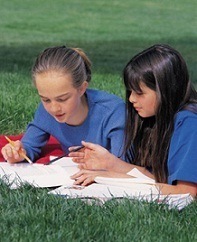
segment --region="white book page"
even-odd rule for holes
[[[138,178],[146,179],[147,180],[154,181],[154,179],[152,179],[149,177],[145,175],[136,168],[134,168],[126,174],[128,174],[128,175]]]
[[[5,162],[1,162],[0,165],[0,177],[9,183],[13,183],[12,188],[18,187],[20,183],[22,183],[26,182],[35,186],[40,187],[47,187],[60,186],[64,184],[71,184],[74,182],[73,181],[70,177],[70,172],[66,171],[63,167],[56,165],[31,164],[27,163],[18,163],[12,164]]]
[[[58,165],[63,167],[66,166],[66,167],[71,166],[77,166],[77,163],[73,162],[72,158],[70,157],[63,157],[57,160],[50,164],[53,164]],[[56,158],[59,158],[55,156],[50,156],[50,161]]]
[[[144,183],[144,185],[149,184],[155,184],[155,181],[145,179],[141,178],[116,178],[100,177],[95,177],[95,179],[94,179],[96,183],[104,184],[109,185],[119,186],[128,187],[132,185],[130,184],[139,184],[143,185]]]
[[[52,166],[40,164],[19,163],[17,163],[12,164],[5,162],[1,162],[0,165],[1,170],[9,174],[10,173],[16,173],[20,176],[37,176],[58,173],[62,168],[58,166]]]
[[[72,161],[72,158],[68,157],[63,157],[59,159],[49,165],[49,166],[56,165],[60,166],[65,169],[70,176],[78,172],[79,171],[78,164]],[[57,157],[51,156],[50,155],[50,160],[54,159],[55,158]]]
[[[99,184],[95,183],[85,187],[77,186],[62,186],[50,192],[52,194],[65,195],[73,197],[88,197],[107,198],[118,197],[137,196],[141,196],[153,194],[158,194],[158,190],[153,186],[151,185],[141,186],[141,184],[135,184],[135,186],[128,187],[112,186],[103,184]]]
[[[155,180],[150,178],[146,176],[137,169],[135,168],[128,172],[127,174],[133,177],[129,178],[115,178],[103,177],[99,177],[99,176],[94,179],[96,183],[102,184],[118,186],[129,187],[130,187],[132,183],[134,187],[134,184],[141,184],[141,187],[146,184],[155,184]]]
[[[150,202],[154,201],[157,203],[164,203],[168,205],[169,209],[175,208],[179,210],[183,209],[183,208],[191,203],[195,199],[189,194],[181,194],[165,195],[161,195],[156,189],[154,190],[152,185],[146,185],[146,190],[144,186],[140,188],[140,184],[135,184],[135,186],[127,188],[125,187],[112,186],[108,185],[94,183],[86,187],[76,186],[62,186],[49,192],[49,194],[64,196],[67,198],[71,198],[92,199],[97,199],[103,202],[113,198],[124,198],[124,197],[132,199],[143,200]]]

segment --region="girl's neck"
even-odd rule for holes
[[[89,108],[88,106],[88,102],[86,94],[84,94],[81,98],[81,105],[76,118],[76,123],[72,124],[74,126],[78,126],[82,124],[86,119],[88,115]]]

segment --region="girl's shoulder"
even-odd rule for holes
[[[184,125],[188,127],[191,125],[192,127],[195,126],[197,127],[197,108],[196,110],[197,105],[193,106],[188,105],[187,107],[183,109],[178,112],[175,118],[175,127],[178,126],[180,126]]]
[[[195,114],[197,114],[197,103],[191,103],[187,105],[181,110],[184,111],[189,111]]]
[[[189,104],[183,107],[177,114],[177,116],[182,117],[196,117],[197,119],[197,103],[192,103],[190,104]]]
[[[92,103],[99,105],[107,107],[111,107],[112,108],[120,105],[120,106],[124,107],[125,103],[124,103],[123,99],[116,95],[109,93],[105,91],[93,89],[87,89],[86,93],[89,104],[94,104]]]
[[[87,89],[86,92],[87,96],[92,98],[96,100],[105,99],[109,100],[113,99],[123,102],[123,99],[120,97],[114,94],[112,94],[108,92],[102,90],[92,89]]]

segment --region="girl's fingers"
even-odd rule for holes
[[[72,158],[72,161],[76,163],[83,163],[83,158]]]
[[[80,170],[80,171],[76,173],[71,176],[71,179],[78,179],[83,176],[87,176],[86,177],[93,174],[96,174],[96,171],[86,170]]]
[[[85,186],[89,185],[94,182],[94,176],[86,174],[83,175],[77,179],[75,180],[74,185],[78,185]]]
[[[83,173],[80,171],[76,173],[71,176],[71,179],[76,179],[82,175]]]
[[[69,152],[71,152],[81,147],[82,146],[72,146],[68,148]]]
[[[15,141],[14,145],[14,149],[17,151],[21,150],[23,148],[22,143],[18,140],[16,141]]]
[[[85,169],[87,168],[85,164],[81,163],[82,164],[78,165],[78,167],[80,170]]]
[[[75,157],[80,158],[84,158],[84,152],[73,152],[71,151],[68,155],[69,157],[73,157],[74,158]]]
[[[11,163],[18,162],[24,159],[24,158],[20,156],[20,152],[23,150],[24,153],[26,153],[24,149],[23,149],[20,141],[16,141],[14,144],[14,147],[9,144],[5,145],[2,149],[1,151],[4,158],[6,160]]]
[[[96,150],[94,149],[99,145],[97,145],[93,143],[83,141],[81,142],[84,147],[92,150]]]
[[[7,147],[2,148],[2,153],[5,159],[10,158],[8,157],[12,157],[13,151],[12,153],[12,148],[9,146],[5,146]]]

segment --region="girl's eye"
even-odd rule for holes
[[[42,99],[43,102],[48,103],[51,101],[48,99]]]
[[[142,92],[135,93],[139,96],[143,95],[143,92]]]
[[[136,92],[138,91],[131,91],[131,94],[135,93],[135,94],[139,96],[145,94],[142,92],[138,92],[140,91]]]
[[[68,98],[64,99],[59,99],[56,101],[60,102],[64,102],[68,100]]]

